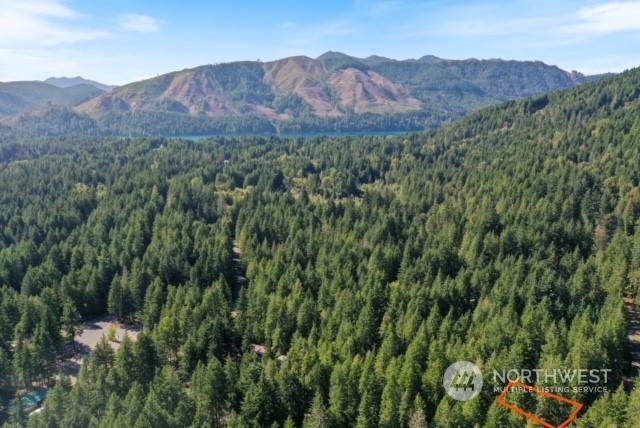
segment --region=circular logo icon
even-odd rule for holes
[[[468,401],[479,395],[483,385],[483,378],[480,369],[473,363],[466,361],[457,361],[449,366],[446,370],[443,379],[443,385],[448,395],[454,399],[460,401]]]

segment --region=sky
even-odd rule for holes
[[[330,49],[361,57],[375,54],[397,59],[417,58],[428,54],[450,59],[489,58],[536,60],[589,74],[620,71],[640,65],[640,1],[510,0],[506,1],[440,0],[345,0],[303,1],[185,0],[179,1],[137,0],[0,0],[0,81],[39,80],[54,76],[81,76],[110,84],[121,84],[200,65],[241,60],[271,60],[294,55],[316,57]]]

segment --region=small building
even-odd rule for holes
[[[250,347],[251,351],[257,354],[258,355],[263,356],[267,354],[268,350],[268,349],[265,345],[257,344],[251,344]]]

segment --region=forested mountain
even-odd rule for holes
[[[0,85],[0,116],[15,115],[3,121],[5,125],[13,126],[21,135],[62,135],[70,133],[89,135],[128,135],[257,134],[283,134],[317,132],[340,132],[414,130],[433,128],[487,105],[569,87],[602,77],[588,77],[537,62],[490,60],[446,60],[431,56],[401,61],[375,56],[362,59],[335,52],[328,52],[315,59],[299,56],[264,63],[247,61],[203,66],[170,73],[150,79],[114,88],[80,78],[51,78],[43,82],[13,82]],[[51,131],[41,134],[42,125],[48,122]],[[61,115],[59,106],[67,107],[67,112]],[[59,121],[64,115],[70,122]],[[52,110],[46,103],[57,105]],[[83,122],[84,128],[76,127]]]
[[[524,420],[495,404],[499,383],[487,375],[482,394],[467,403],[451,400],[442,387],[443,371],[455,360],[470,360],[487,372],[493,369],[576,368],[609,370],[607,394],[577,389],[565,394],[587,405],[576,427],[636,427],[640,416],[640,386],[627,393],[622,378],[631,374],[623,296],[638,299],[640,279],[640,69],[607,80],[485,109],[439,131],[407,136],[302,139],[222,138],[206,141],[64,138],[15,142],[12,138],[0,144],[0,383],[3,404],[37,384],[52,385],[58,371],[58,356],[68,347],[80,318],[89,319],[109,313],[125,322],[144,325],[136,340],[124,339],[115,353],[106,337],[83,365],[77,384],[56,381],[41,412],[27,417],[17,408],[8,426],[49,427],[425,427],[524,427]],[[567,409],[524,397],[517,402],[549,420],[559,421]],[[239,282],[232,241],[238,240],[249,284]]]
[[[403,86],[414,96],[427,105],[435,105],[447,111],[454,112],[459,115],[467,114],[481,107],[499,102],[536,95],[555,90],[568,88],[600,77],[598,76],[589,77],[577,72],[567,72],[554,66],[550,66],[538,61],[506,61],[497,59],[491,60],[448,60],[429,55],[413,60],[400,61],[376,56],[360,59],[337,52],[328,52],[317,58],[329,70],[333,71],[347,68],[370,69]]]
[[[80,85],[88,85],[93,86],[105,92],[107,92],[117,87],[112,85],[107,85],[96,81],[85,79],[79,76],[74,77],[50,77],[43,82],[45,83],[62,88],[67,88]]]
[[[0,82],[0,117],[28,111],[38,108],[50,103],[69,107],[76,106],[105,92],[91,85],[83,84],[67,87],[58,87],[47,83],[35,81],[22,81],[18,82]]]
[[[217,118],[219,123],[231,117],[257,117],[267,119],[277,127],[307,129],[356,129],[370,126],[371,119],[362,118],[365,125],[353,128],[346,126],[362,115],[373,115],[380,122],[390,115],[405,129],[425,129],[493,103],[570,87],[588,80],[585,76],[540,63],[494,60],[474,60],[452,61],[429,56],[414,60],[397,61],[381,57],[357,58],[335,52],[328,52],[315,59],[302,56],[292,57],[265,63],[248,61],[204,66],[166,74],[155,78],[126,85],[79,106],[76,111],[97,119],[110,115],[131,114],[135,117],[146,114],[183,115]]]

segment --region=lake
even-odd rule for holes
[[[167,137],[171,139],[180,139],[196,141],[200,141],[213,138],[218,138],[223,137],[227,138],[242,137],[260,137],[267,138],[271,137],[286,138],[297,138],[310,139],[320,137],[346,137],[369,136],[393,136],[418,133],[423,131],[357,131],[335,132],[317,132],[301,133],[279,134],[219,134],[197,135],[182,135]]]

